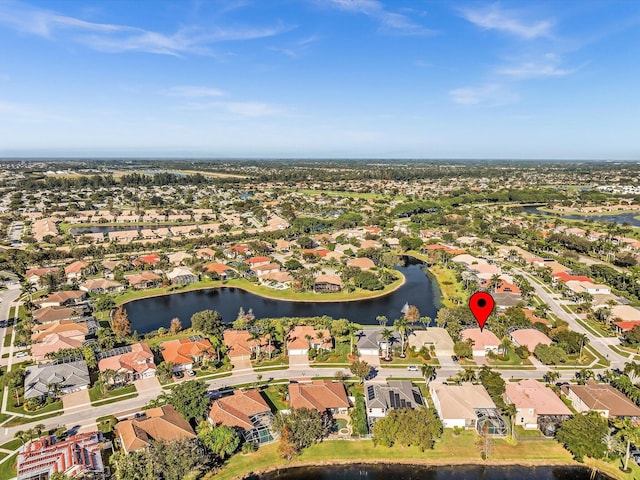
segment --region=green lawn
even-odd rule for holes
[[[278,390],[276,386],[270,386],[260,391],[263,396],[267,397],[269,403],[277,410],[285,410],[289,408],[288,404],[284,401],[282,396]]]
[[[338,343],[334,349],[325,356],[324,354],[318,356],[313,362],[321,363],[344,364],[349,364],[350,362],[347,356],[350,351],[350,343]]]
[[[3,343],[4,347],[9,347],[11,343],[11,339],[12,335],[13,327],[8,327],[6,330],[5,337]]]
[[[15,450],[19,448],[23,444],[21,440],[16,438],[4,444],[0,445],[0,448],[8,450]]]
[[[278,355],[270,359],[267,357],[263,360],[259,362],[254,360],[251,361],[253,368],[261,368],[265,367],[274,366],[288,365],[288,359],[285,359],[282,355]]]
[[[131,394],[132,393],[136,393],[136,387],[133,385],[129,385],[124,387],[111,390],[108,390],[103,394],[101,389],[97,386],[89,388],[89,392],[90,400],[93,403],[102,400],[104,400],[123,395]]]
[[[523,426],[517,425],[515,427],[515,431],[518,437],[532,437],[536,438],[542,436],[542,433],[538,430],[527,430],[522,427]]]
[[[506,359],[501,356],[499,356],[494,360],[488,357],[487,358],[487,363],[492,366],[496,366],[496,367],[508,365],[524,365],[522,364],[531,365],[530,361],[527,359],[523,360],[510,348],[508,351],[508,355]]]
[[[286,467],[304,463],[316,464],[346,462],[350,463],[365,462],[404,461],[409,460],[416,463],[442,464],[459,463],[484,464],[480,457],[480,453],[476,443],[478,437],[475,432],[466,431],[456,437],[451,430],[446,430],[441,439],[437,441],[434,449],[423,452],[414,447],[375,447],[371,440],[352,441],[334,440],[316,444],[288,463],[277,457],[277,443],[260,448],[257,452],[249,455],[236,455],[216,474],[209,474],[204,478],[220,480],[237,478],[249,472],[256,472],[271,467]],[[494,448],[489,460],[501,463],[524,462],[544,464],[573,463],[571,455],[553,440],[536,442],[534,449],[528,442],[520,442],[513,445],[497,438],[494,442]]]
[[[454,270],[445,267],[441,265],[433,265],[429,267],[429,269],[436,279],[443,297],[443,303],[445,307],[452,307],[458,304],[458,301],[465,299],[466,293],[464,287],[461,283],[457,281],[456,274]]]
[[[17,459],[17,454],[15,454],[4,462],[5,463],[0,464],[0,480],[8,480],[17,476],[17,472],[15,468],[15,464]]]
[[[121,401],[130,399],[135,398],[138,396],[137,392],[135,393],[131,393],[119,398],[108,398],[103,400],[99,400],[95,402],[92,402],[92,406],[101,406],[114,403]]]
[[[35,417],[46,413],[58,411],[63,409],[62,401],[59,400],[50,404],[46,405],[42,408],[36,411],[31,412],[29,411],[25,411],[22,405],[19,407],[14,407],[14,398],[9,398],[7,404],[7,410],[12,412],[17,413],[23,414],[28,416]]]

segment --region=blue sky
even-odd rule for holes
[[[64,0],[0,0],[0,155],[95,155],[253,157],[516,158],[640,159],[640,2],[595,0],[471,2],[416,0],[135,0],[92,1]]]

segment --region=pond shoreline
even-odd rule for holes
[[[238,289],[266,299],[299,303],[334,303],[351,302],[374,299],[383,297],[394,292],[406,284],[406,276],[399,272],[401,278],[394,281],[398,285],[394,285],[388,290],[384,290],[378,293],[371,295],[352,298],[334,299],[323,298],[313,299],[296,299],[286,298],[265,294],[259,291],[254,290],[243,285],[229,285],[225,284],[215,285],[208,285],[190,289],[170,291],[151,294],[133,298],[122,302],[118,302],[115,306],[123,306],[134,301],[157,297],[197,291],[203,290],[227,288],[232,289]]]

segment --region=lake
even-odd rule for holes
[[[391,323],[402,315],[401,310],[408,303],[417,306],[422,316],[435,318],[440,305],[440,292],[437,282],[423,271],[424,263],[412,257],[405,257],[405,265],[396,267],[405,277],[405,284],[395,291],[382,297],[349,302],[294,302],[264,298],[237,288],[215,288],[178,293],[131,301],[125,305],[133,329],[139,333],[147,333],[162,327],[168,328],[172,318],[179,317],[184,328],[191,326],[190,318],[196,312],[208,309],[217,310],[222,316],[225,323],[234,321],[241,306],[246,311],[251,308],[256,318],[305,317],[328,315],[334,318],[345,318],[363,325],[377,325],[376,316],[385,315]],[[327,298],[324,294],[321,298]]]
[[[526,206],[522,208],[525,213],[539,215],[557,215],[567,219],[575,220],[616,223],[620,224],[627,223],[636,227],[640,227],[640,220],[633,217],[640,215],[640,212],[636,213],[613,214],[597,215],[564,214],[559,213],[555,214],[540,210],[538,206]]]
[[[143,229],[155,229],[163,227],[167,227],[176,226],[176,224],[165,224],[161,223],[155,224],[142,225],[133,223],[135,224],[109,225],[102,225],[98,224],[94,225],[71,228],[69,231],[71,235],[76,236],[89,233],[105,233],[120,231],[136,230],[139,232]]]
[[[274,480],[368,480],[478,480],[606,480],[611,478],[598,473],[592,476],[590,469],[586,467],[566,466],[545,466],[533,467],[511,466],[438,466],[384,465],[356,465],[317,467],[298,467],[280,470],[261,475],[245,477],[249,479]]]

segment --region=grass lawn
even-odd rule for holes
[[[269,467],[287,467],[305,463],[316,464],[345,462],[352,463],[362,462],[399,461],[414,463],[439,463],[443,464],[456,463],[485,464],[481,459],[479,450],[476,445],[477,435],[470,431],[464,432],[458,436],[454,436],[452,430],[446,430],[442,438],[437,441],[434,449],[423,452],[414,447],[375,447],[371,440],[349,441],[340,440],[328,441],[313,445],[289,463],[277,457],[277,443],[260,448],[257,452],[246,456],[236,454],[215,476],[216,480],[233,479],[249,472],[256,472]],[[525,463],[529,462],[542,464],[565,463],[573,463],[571,455],[554,440],[536,442],[535,448],[531,448],[531,444],[522,441],[512,446],[503,440],[495,440],[493,452],[488,463],[494,462],[508,464],[521,462]],[[214,475],[210,474],[204,478],[213,479]]]
[[[324,354],[318,355],[314,361],[318,363],[328,363],[349,364],[350,360],[346,357],[349,353],[350,349],[350,343],[338,343],[335,349],[330,352],[325,356]]]
[[[487,363],[492,366],[496,366],[515,365],[521,365],[525,364],[530,365],[530,361],[527,359],[523,360],[510,348],[508,350],[508,354],[507,358],[502,359],[502,356],[499,356],[494,360],[488,357],[487,358]]]
[[[0,448],[8,450],[15,450],[19,448],[23,444],[21,440],[16,438],[2,445],[0,445]]]
[[[61,413],[61,411],[54,411],[56,412],[46,414],[42,414],[42,416],[34,417],[14,417],[6,423],[3,427],[13,427],[33,423],[37,423],[49,418],[58,417]]]
[[[288,404],[281,398],[283,398],[281,394],[275,386],[269,386],[261,391],[262,395],[267,398],[267,402],[276,410],[285,410],[289,408]]]
[[[12,335],[13,327],[7,327],[6,330],[5,337],[3,343],[4,347],[9,347],[11,343],[11,339]]]
[[[431,265],[429,269],[436,279],[443,296],[443,303],[445,307],[452,307],[457,305],[457,300],[462,300],[465,296],[465,290],[462,284],[456,280],[456,272],[441,265]]]
[[[283,358],[282,354],[269,359],[267,356],[263,361],[258,361],[252,360],[251,363],[254,368],[274,366],[288,365],[288,359]]]
[[[224,362],[221,366],[217,368],[210,368],[204,369],[200,368],[194,369],[196,374],[196,378],[199,377],[203,377],[210,376],[215,374],[227,372],[231,372],[233,365],[229,362]]]
[[[534,430],[527,430],[522,427],[523,426],[517,425],[516,424],[515,429],[516,435],[519,437],[532,437],[536,438],[542,436],[542,434],[538,429]]]
[[[585,464],[596,468],[606,474],[618,479],[631,479],[635,480],[640,478],[640,468],[631,458],[629,462],[629,466],[631,469],[631,473],[627,474],[623,473],[620,469],[623,463],[620,459],[606,460],[596,460],[589,458],[585,458]]]
[[[17,460],[17,454],[15,454],[4,462],[5,463],[0,464],[0,480],[8,480],[17,476],[17,472],[15,468],[16,458]]]
[[[22,404],[19,408],[14,406],[14,398],[9,398],[7,404],[7,410],[16,413],[18,413],[33,417],[63,409],[63,405],[61,400],[51,403],[36,411],[31,412],[29,411],[25,411]],[[33,421],[31,420],[27,419],[29,421]]]
[[[108,398],[103,400],[99,400],[95,402],[92,402],[92,406],[101,406],[121,401],[130,399],[135,398],[138,396],[137,392],[133,393],[127,394],[119,398]]]
[[[92,403],[102,400],[108,399],[119,396],[134,393],[136,392],[136,387],[133,385],[129,385],[124,387],[111,390],[108,390],[103,394],[101,389],[96,386],[89,388],[89,393],[90,399]]]

